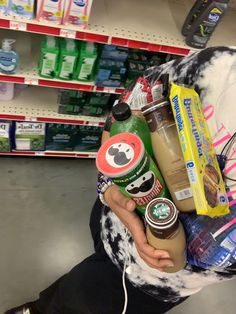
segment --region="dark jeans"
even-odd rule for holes
[[[73,268],[70,272],[59,279],[48,288],[40,293],[40,297],[36,302],[36,310],[41,314],[121,314],[123,309],[124,299],[124,295],[122,283],[122,274],[110,260],[105,251],[100,236],[100,230],[101,204],[97,199],[92,211],[90,221],[90,226],[95,248],[95,253]],[[128,301],[127,314],[159,314],[164,313],[185,300],[185,298],[181,299],[178,303],[168,303],[160,301],[150,296],[138,289],[132,286],[130,282],[126,280],[126,284],[128,295]]]

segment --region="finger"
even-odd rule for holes
[[[168,267],[172,267],[174,266],[173,262],[169,259],[159,259],[161,260],[151,258],[145,255],[143,255],[140,251],[140,255],[141,257],[150,267],[155,268],[162,271],[166,268]]]
[[[113,192],[112,197],[117,206],[119,206],[127,210],[132,211],[135,209],[135,202],[131,199],[127,197],[118,189]]]
[[[139,232],[135,238],[136,244],[139,248],[139,250],[143,252],[143,253],[151,258],[163,259],[164,258],[170,258],[170,256],[168,252],[163,250],[158,250],[154,248],[150,245],[148,244],[146,236],[144,230],[139,230]]]

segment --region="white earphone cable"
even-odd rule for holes
[[[128,296],[125,280],[125,275],[127,268],[127,261],[129,257],[127,255],[124,262],[124,264],[122,276],[122,283],[124,294],[124,304],[122,314],[125,314],[127,309],[128,301]],[[128,245],[128,229],[126,229],[125,234],[125,241]],[[127,251],[128,253],[128,250]]]
[[[126,267],[127,261],[125,260],[123,271],[122,276],[122,282],[124,293],[124,299],[125,297],[124,305],[122,313],[123,314],[127,313],[126,312],[128,301],[128,296],[126,287],[125,278]]]

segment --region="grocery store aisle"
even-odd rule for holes
[[[96,195],[95,191],[96,185],[96,171],[93,160],[18,158],[1,158],[0,169],[1,176],[0,181],[1,204],[0,215],[0,246],[1,250],[0,267],[0,314],[6,309],[37,297],[38,292],[46,287],[53,281],[93,251],[88,225],[89,214]],[[201,314],[231,314],[235,313],[236,300],[234,295],[236,280],[207,288],[168,313],[173,314]]]

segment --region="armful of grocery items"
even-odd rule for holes
[[[149,90],[144,78],[137,79],[138,88],[134,87],[136,94],[142,94],[142,97],[137,97],[137,101],[141,101],[142,112],[145,120],[131,113],[130,107],[137,109],[134,104],[118,103],[112,110],[114,120],[110,132],[111,137],[107,144],[102,146],[98,154],[97,165],[100,171],[112,179],[120,188],[125,195],[134,199],[141,214],[144,215],[146,206],[155,197],[166,197],[171,199],[180,212],[191,212],[195,210],[198,214],[216,217],[230,213],[224,184],[206,121],[204,117],[199,96],[193,89],[171,83],[170,98],[163,97],[163,92],[166,96],[166,76],[164,79],[155,85],[154,89],[158,87],[158,93],[154,92],[153,88]],[[130,92],[121,99],[128,102],[131,98],[134,103],[134,95]],[[123,158],[122,162],[118,158]],[[115,164],[120,162],[125,164]]]
[[[131,198],[135,201],[137,212],[144,218],[147,225],[147,236],[149,244],[158,249],[163,249],[168,251],[175,267],[171,269],[165,269],[166,272],[174,272],[183,268],[186,262],[185,253],[186,241],[177,213],[182,212],[188,213],[195,212],[199,215],[206,215],[210,217],[219,217],[229,213],[228,201],[222,177],[206,121],[203,114],[202,107],[198,94],[192,89],[171,83],[170,100],[167,94],[163,98],[163,93],[157,97],[150,96],[147,89],[145,98],[146,102],[142,99],[142,112],[146,122],[142,118],[132,115],[128,105],[124,103],[120,103],[114,107],[112,112],[115,120],[111,128],[111,138],[105,142],[99,150],[96,163],[99,170],[113,181],[127,197]],[[149,128],[149,140],[146,132]],[[151,140],[151,150],[149,145]]]

